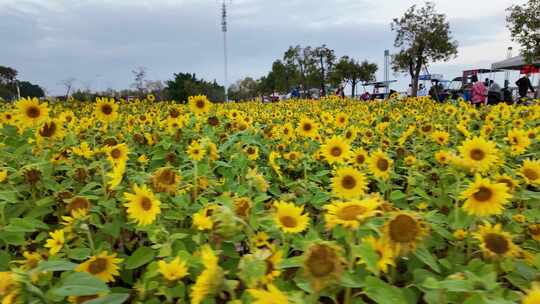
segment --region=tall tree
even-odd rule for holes
[[[146,68],[144,67],[138,67],[131,72],[134,76],[134,81],[131,86],[131,87],[135,88],[138,92],[140,97],[142,97],[145,93],[146,73]]]
[[[33,84],[27,81],[23,81],[19,82],[20,93],[21,97],[35,97],[40,98],[45,96],[45,93],[43,89],[38,85]]]
[[[18,74],[18,73],[15,69],[8,67],[4,66],[0,66],[0,85],[7,85],[13,83]]]
[[[302,85],[304,90],[308,89],[308,77],[311,70],[314,64],[314,60],[313,51],[310,46],[303,48],[299,45],[293,47],[291,46],[285,53],[283,59],[287,66],[294,69],[298,72],[300,80],[300,84]]]
[[[369,62],[365,60],[360,64],[358,61],[347,56],[342,56],[338,62],[335,66],[332,75],[332,82],[335,86],[345,82],[351,86],[351,94],[354,98],[356,94],[356,88],[359,83],[364,82],[375,81],[375,74],[378,69],[377,64]]]
[[[430,63],[440,61],[447,61],[457,55],[457,42],[452,40],[449,22],[446,19],[446,15],[435,12],[435,5],[431,2],[426,2],[424,6],[418,9],[416,5],[411,6],[404,14],[401,18],[395,18],[391,24],[392,30],[396,32],[396,37],[393,45],[401,50],[397,54],[393,55],[393,68],[395,72],[401,72],[410,74],[412,85],[412,95],[416,96],[418,87],[419,77],[422,67],[426,66]]]
[[[540,0],[528,0],[527,4],[519,5],[513,5],[506,10],[510,13],[507,17],[507,25],[512,35],[512,39],[520,44],[522,48],[521,52],[527,63],[531,63],[536,60],[540,59]]]
[[[335,63],[336,58],[334,50],[328,48],[324,45],[315,48],[312,54],[314,58],[313,62],[317,68],[319,72],[319,80],[322,96],[326,96],[326,89],[327,77],[330,73]]]
[[[239,101],[242,100],[247,100],[252,99],[258,95],[259,95],[260,83],[252,78],[251,77],[247,77],[238,81],[234,84],[230,86],[228,92],[231,99]]]
[[[75,83],[76,79],[76,78],[71,77],[61,81],[61,83],[65,88],[66,89],[65,100],[69,99],[70,93]]]
[[[220,102],[224,100],[225,94],[224,87],[219,85],[215,80],[212,82],[208,82],[201,79],[197,79],[195,74],[185,73],[175,73],[173,80],[166,81],[166,86],[165,90],[169,99],[177,100],[184,103],[188,100],[189,96],[192,96],[200,94],[206,95],[211,101]]]

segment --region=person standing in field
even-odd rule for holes
[[[518,87],[518,91],[520,99],[526,98],[527,94],[529,90],[529,88],[533,94],[535,92],[533,87],[529,78],[529,74],[527,73],[517,81],[516,80],[516,84]]]
[[[473,85],[471,91],[471,103],[475,105],[485,104],[486,102],[487,93],[487,89],[483,82],[479,81],[477,76],[473,74],[472,79]]]

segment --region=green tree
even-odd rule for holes
[[[540,59],[540,0],[528,0],[526,4],[520,5],[513,5],[506,10],[510,13],[507,17],[507,25],[512,35],[512,39],[520,44],[522,48],[521,52],[527,63],[531,63],[536,60]]]
[[[291,46],[284,54],[283,60],[288,67],[293,70],[298,74],[299,78],[299,84],[301,84],[304,89],[308,89],[312,84],[307,82],[313,79],[310,74],[316,69],[314,67],[315,61],[313,49],[309,46],[303,48],[299,45],[298,45],[294,47]]]
[[[197,79],[195,74],[185,73],[174,73],[174,79],[167,81],[165,91],[169,99],[177,100],[184,103],[187,102],[189,96],[192,96],[202,94],[207,96],[212,102],[220,102],[224,100],[225,96],[225,92],[224,87],[219,85],[216,81],[210,82],[201,79]]]
[[[344,82],[351,85],[351,94],[354,98],[356,94],[356,88],[359,83],[364,82],[375,81],[375,74],[378,69],[377,64],[369,62],[365,60],[360,63],[356,60],[351,58],[348,56],[342,56],[335,66],[331,77],[332,83],[336,86]]]
[[[254,98],[259,95],[260,85],[259,81],[257,81],[250,77],[247,77],[243,79],[238,81],[234,84],[229,87],[228,91],[229,97],[233,100],[239,101],[244,100],[249,100]]]
[[[320,85],[322,96],[326,96],[326,86],[328,78],[328,75],[330,75],[334,66],[336,58],[334,50],[330,49],[323,44],[323,45],[314,49],[312,53],[313,61],[312,61],[318,72],[314,74],[318,76],[318,81]]]
[[[457,55],[457,42],[452,40],[449,22],[447,22],[445,14],[436,13],[434,4],[431,2],[427,2],[424,6],[418,9],[416,5],[411,6],[404,14],[401,18],[395,18],[391,24],[392,30],[396,32],[396,37],[393,45],[401,50],[392,57],[393,68],[395,72],[409,73],[412,84],[412,95],[416,96],[418,87],[419,77],[422,67],[426,66],[430,63],[440,61],[447,61]]]
[[[45,93],[43,89],[38,85],[33,84],[27,81],[23,81],[19,82],[20,93],[21,97],[35,97],[40,98],[45,96]]]

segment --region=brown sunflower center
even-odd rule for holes
[[[481,186],[474,194],[473,196],[476,200],[480,202],[484,202],[488,201],[492,198],[493,194],[492,190],[491,189],[487,187]]]
[[[523,175],[530,180],[536,180],[540,178],[539,173],[534,170],[529,168],[525,168],[523,171]]]
[[[100,257],[98,257],[93,261],[89,263],[88,270],[91,274],[95,275],[103,272],[107,270],[107,259]]]
[[[40,107],[32,106],[31,106],[26,109],[26,115],[30,118],[38,118],[40,116],[41,112],[39,108]]]
[[[358,216],[364,213],[366,209],[362,206],[356,205],[351,205],[343,208],[339,210],[338,215],[339,218],[343,220],[349,221],[356,220]]]
[[[311,275],[317,278],[321,278],[329,275],[335,271],[336,267],[336,261],[337,257],[334,251],[330,247],[323,245],[315,245],[310,251],[307,258],[305,262],[306,268]]]
[[[248,215],[248,212],[250,208],[250,204],[248,200],[246,199],[240,199],[235,202],[235,213],[239,216],[244,217]]]
[[[484,159],[485,157],[485,152],[483,150],[479,149],[472,149],[470,152],[470,156],[473,160],[478,161],[480,161]]]
[[[495,233],[488,233],[488,234],[484,236],[484,240],[486,248],[493,252],[497,254],[504,254],[510,250],[508,249],[510,249],[508,240],[502,235]]]
[[[174,172],[172,170],[168,169],[164,169],[159,173],[158,178],[159,183],[167,185],[172,185],[174,184],[176,180],[176,176]]]
[[[342,153],[342,151],[341,147],[335,146],[330,149],[330,154],[335,157],[339,157]]]
[[[297,221],[294,217],[290,216],[283,216],[279,218],[279,219],[282,225],[288,228],[293,228],[297,226]]]
[[[146,197],[142,197],[140,204],[142,209],[145,211],[149,211],[152,207],[152,202],[149,198],[145,196]]]
[[[255,149],[253,147],[249,147],[247,150],[247,153],[250,154],[250,155],[255,153]]]
[[[365,156],[361,154],[359,155],[357,155],[356,158],[356,163],[359,164],[363,164],[365,161]]]
[[[55,135],[57,127],[55,122],[50,121],[52,122],[45,123],[39,131],[39,135],[42,137],[51,137]]]
[[[342,178],[341,183],[342,187],[348,190],[353,189],[354,189],[357,184],[357,182],[355,178],[353,176],[349,175],[346,175]]]
[[[379,158],[376,163],[377,168],[382,171],[387,171],[389,167],[389,161],[384,158]]]
[[[115,148],[111,150],[110,154],[113,159],[117,159],[121,157],[122,155],[122,153],[120,149],[116,148]]]
[[[393,241],[398,242],[404,243],[411,242],[415,240],[419,233],[419,229],[417,221],[409,215],[401,214],[392,219],[389,225],[389,230],[390,236]]]
[[[108,104],[103,104],[100,109],[101,109],[101,112],[106,115],[110,115],[113,111],[113,108]]]
[[[302,127],[304,131],[308,132],[311,131],[312,127],[313,126],[309,123],[304,123]]]
[[[503,183],[507,185],[508,189],[512,189],[514,188],[514,184],[513,183],[510,179],[506,178],[499,178],[498,180],[497,178],[497,183]]]
[[[76,296],[75,301],[75,303],[80,304],[84,303],[91,300],[96,299],[100,296],[97,295],[91,295],[87,296]]]
[[[204,108],[206,104],[204,100],[197,100],[195,104],[197,108],[202,109]]]
[[[89,209],[90,205],[89,200],[83,197],[76,197],[72,199],[68,206],[68,210],[70,211],[84,209]]]

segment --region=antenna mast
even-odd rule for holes
[[[225,97],[225,102],[228,102],[228,71],[227,38],[227,13],[226,0],[223,0],[222,3],[222,23],[221,23],[223,35],[223,39],[224,61],[224,77]]]

